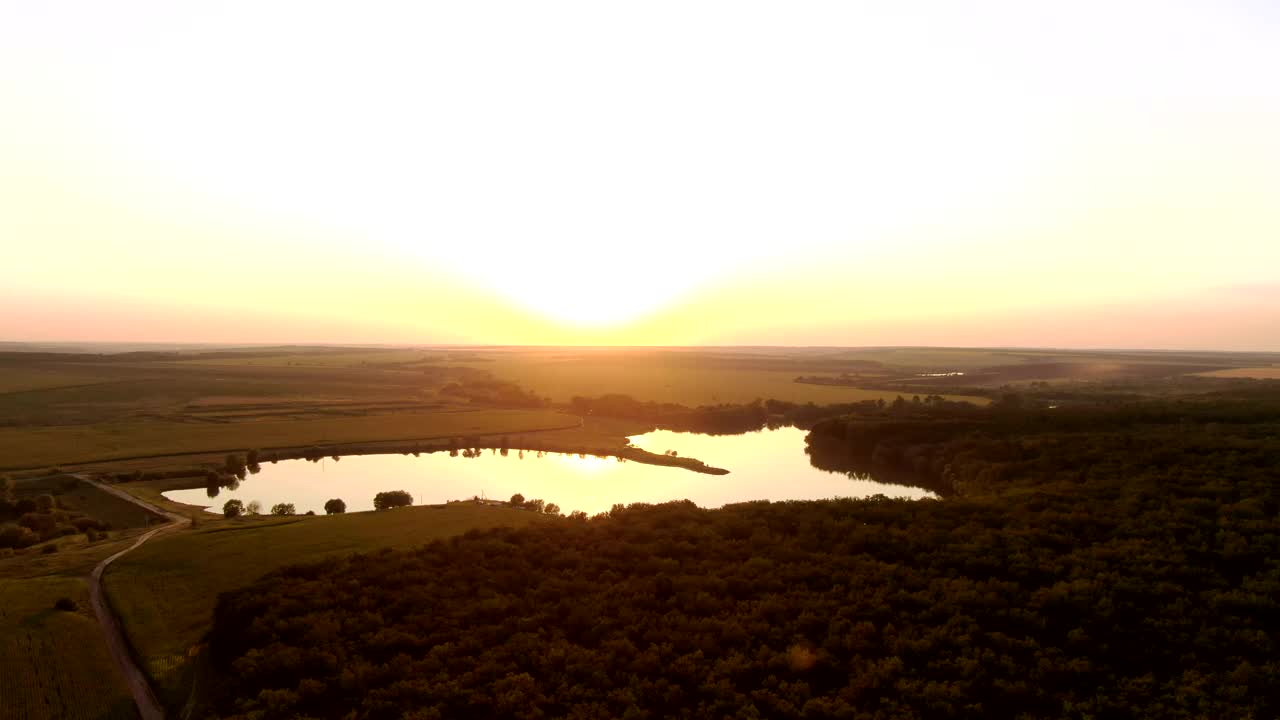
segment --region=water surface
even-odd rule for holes
[[[478,458],[451,457],[448,452],[414,455],[364,455],[319,461],[291,460],[263,465],[261,471],[245,479],[235,490],[225,488],[212,500],[203,488],[165,492],[166,498],[219,511],[226,499],[258,500],[265,510],[280,502],[294,503],[297,511],[323,513],[323,505],[329,498],[342,498],[350,511],[371,510],[374,495],[381,490],[407,490],[417,504],[437,504],[479,495],[504,501],[516,493],[558,504],[563,513],[579,509],[591,514],[608,510],[614,503],[657,502],[688,499],[704,508],[757,499],[781,500],[871,496],[876,494],[915,499],[935,496],[927,490],[855,478],[814,468],[805,453],[805,431],[792,427],[725,436],[657,431],[629,439],[635,446],[660,454],[670,450],[731,471],[728,475],[708,475],[683,469],[608,458],[512,450],[506,455],[484,449]]]

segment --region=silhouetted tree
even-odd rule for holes
[[[520,493],[516,493],[511,496],[510,501],[509,501],[511,505],[516,506],[522,506],[525,502],[524,496]]]
[[[283,516],[296,515],[296,510],[295,505],[291,503],[278,503],[273,505],[270,511],[272,515]]]
[[[245,510],[244,503],[238,499],[229,499],[223,506],[223,513],[225,518],[234,518],[239,517],[244,514]]]
[[[408,506],[412,504],[413,500],[412,496],[407,492],[403,490],[397,490],[393,491],[384,491],[376,494],[374,500],[374,505],[375,509],[381,511],[404,506]]]
[[[346,503],[341,499],[336,498],[327,500],[323,508],[326,514],[341,514],[346,512]]]

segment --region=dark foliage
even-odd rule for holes
[[[653,423],[658,428],[679,431],[692,431],[710,434],[730,434],[757,430],[765,426],[767,413],[761,400],[748,404],[735,405],[731,404],[693,408],[671,403],[642,402],[628,395],[618,394],[609,394],[594,398],[575,396],[568,405],[571,411],[583,415],[593,415],[640,420]]]
[[[537,408],[549,405],[549,401],[511,382],[487,377],[478,377],[448,384],[439,390],[441,395],[472,403],[504,407],[527,408]]]
[[[326,501],[323,508],[328,515],[345,513],[346,509],[346,504],[341,498],[334,498]]]
[[[1280,713],[1280,524],[1277,492],[1280,420],[1271,399],[1217,396],[1186,404],[1160,403],[1051,416],[1040,425],[1006,406],[969,419],[922,416],[909,423],[823,425],[827,444],[863,447],[863,431],[878,427],[876,447],[930,449],[956,472],[990,477],[982,492],[941,501],[869,500],[743,504],[709,512],[685,503],[613,509],[606,517],[468,534],[408,552],[385,552],[281,570],[219,601],[211,645],[222,714],[249,717],[469,718],[860,717],[1054,718],[1275,717]]]
[[[401,490],[383,491],[376,494],[374,500],[374,505],[375,509],[380,511],[400,507],[412,505],[413,501],[412,497],[407,491]]]
[[[81,513],[66,509],[51,494],[41,494],[34,497],[25,497],[12,501],[0,497],[0,548],[23,548],[58,537],[82,533],[93,540],[99,530],[106,529],[109,525]]]

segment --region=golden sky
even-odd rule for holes
[[[0,6],[0,340],[611,344],[1002,345],[1280,349],[1280,10],[1269,2],[890,3],[682,2],[248,3],[11,3]]]

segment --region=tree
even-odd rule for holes
[[[248,503],[245,507],[246,514],[253,515],[257,515],[261,513],[261,502],[254,500]]]
[[[343,514],[346,510],[346,504],[342,499],[338,498],[327,500],[324,506],[325,514]]]
[[[525,501],[524,495],[517,493],[511,496],[510,500],[510,504],[518,507],[523,505]]]
[[[296,509],[294,503],[277,503],[271,507],[271,514],[278,516],[288,516],[296,514]]]
[[[244,514],[245,510],[244,503],[238,499],[231,499],[224,503],[223,509],[224,517],[229,518],[235,518]]]
[[[539,513],[543,511],[544,505],[544,501],[540,499],[530,499],[523,504],[525,508]]]
[[[554,503],[547,503],[544,508],[544,513],[551,515],[560,515],[560,509],[558,505]]]
[[[397,490],[393,491],[386,491],[380,492],[375,495],[374,502],[375,509],[380,511],[387,510],[397,507],[408,506],[413,503],[413,498],[409,493],[403,490]]]

